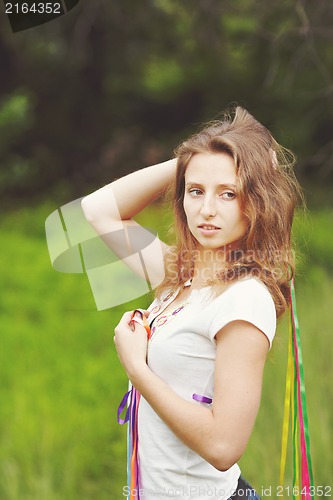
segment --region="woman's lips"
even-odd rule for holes
[[[198,226],[198,228],[202,234],[207,235],[211,235],[215,234],[219,232],[221,228],[211,224],[202,224]]]

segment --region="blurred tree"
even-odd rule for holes
[[[55,186],[64,186],[63,196],[67,199],[85,194],[89,189],[135,168],[167,158],[180,140],[196,129],[198,123],[216,117],[229,103],[239,102],[268,126],[282,143],[294,149],[299,156],[301,177],[312,179],[320,178],[327,183],[333,179],[333,140],[331,134],[333,123],[333,54],[331,49],[333,38],[333,9],[330,1],[287,0],[262,3],[257,0],[195,0],[145,0],[141,2],[98,0],[83,0],[67,16],[30,30],[13,34],[6,19],[0,19],[0,56],[2,63],[2,77],[0,83],[0,189],[3,200],[25,199],[50,193]]]

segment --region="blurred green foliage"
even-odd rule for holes
[[[0,221],[3,257],[0,262],[2,286],[1,312],[0,389],[0,498],[6,500],[117,500],[123,497],[122,489],[126,482],[126,429],[116,423],[116,410],[127,385],[127,380],[113,347],[113,330],[124,310],[148,305],[149,297],[144,297],[107,311],[97,312],[86,276],[56,273],[52,270],[46,248],[43,226],[46,218],[54,207],[47,203],[33,209],[18,209]],[[296,286],[304,359],[313,465],[317,485],[332,485],[331,475],[333,464],[330,439],[333,422],[333,389],[331,381],[333,349],[331,339],[331,299],[333,292],[332,249],[325,251],[324,235],[333,212],[324,211],[298,217],[294,231],[303,253],[302,265],[296,279]],[[259,489],[278,484],[280,447],[287,353],[287,327],[286,318],[281,324],[266,366],[261,408],[249,446],[240,463],[244,476]],[[139,214],[141,224],[158,228],[162,235],[167,233],[168,217],[161,221],[161,205]],[[285,485],[292,484],[292,465],[289,453]]]
[[[127,0],[119,2],[81,0],[78,6],[65,16],[36,28],[13,34],[4,15],[0,20],[0,58],[2,62],[2,76],[0,82],[0,193],[7,206],[53,195],[61,202],[81,196],[91,189],[129,171],[170,157],[175,146],[204,121],[214,118],[231,103],[239,102],[270,128],[278,140],[295,151],[299,159],[298,176],[311,187],[309,198],[318,189],[332,203],[333,158],[332,153],[333,101],[333,13],[330,0],[311,2],[304,0],[274,0],[264,3],[258,0],[195,0],[147,0],[137,3]]]
[[[29,104],[27,96],[21,94],[17,94],[11,96],[5,101],[0,109],[0,116],[1,138],[4,143],[4,138],[3,136],[6,131],[8,132],[8,128],[13,128],[13,132],[19,133],[22,129],[26,128],[27,124],[29,108]]]
[[[298,272],[303,275],[307,272],[308,267],[323,267],[329,273],[333,275],[333,241],[330,237],[330,230],[333,226],[333,210],[328,208],[318,211],[310,212],[296,217],[294,223],[294,238],[296,246],[299,252],[299,261]]]

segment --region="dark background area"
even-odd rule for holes
[[[207,0],[147,0],[139,1],[82,0],[67,15],[46,24],[13,34],[8,20],[3,14],[0,19],[0,192],[4,210],[54,197],[58,205],[75,198],[132,170],[170,158],[176,145],[205,121],[215,118],[229,105],[237,103],[245,107],[271,130],[279,142],[293,150],[298,158],[297,174],[307,193],[310,204],[332,204],[333,164],[333,6],[330,0],[309,1]]]

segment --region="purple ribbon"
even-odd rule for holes
[[[129,421],[130,411],[130,406],[127,407],[127,410],[125,415],[125,419],[123,419],[121,418],[121,414],[123,411],[132,392],[132,389],[129,391],[124,395],[120,404],[117,411],[117,416],[118,422],[121,426],[122,425]]]
[[[192,393],[192,399],[196,400],[196,401],[205,403],[210,404],[212,403],[212,399],[202,395],[199,395],[194,393],[193,395]]]

